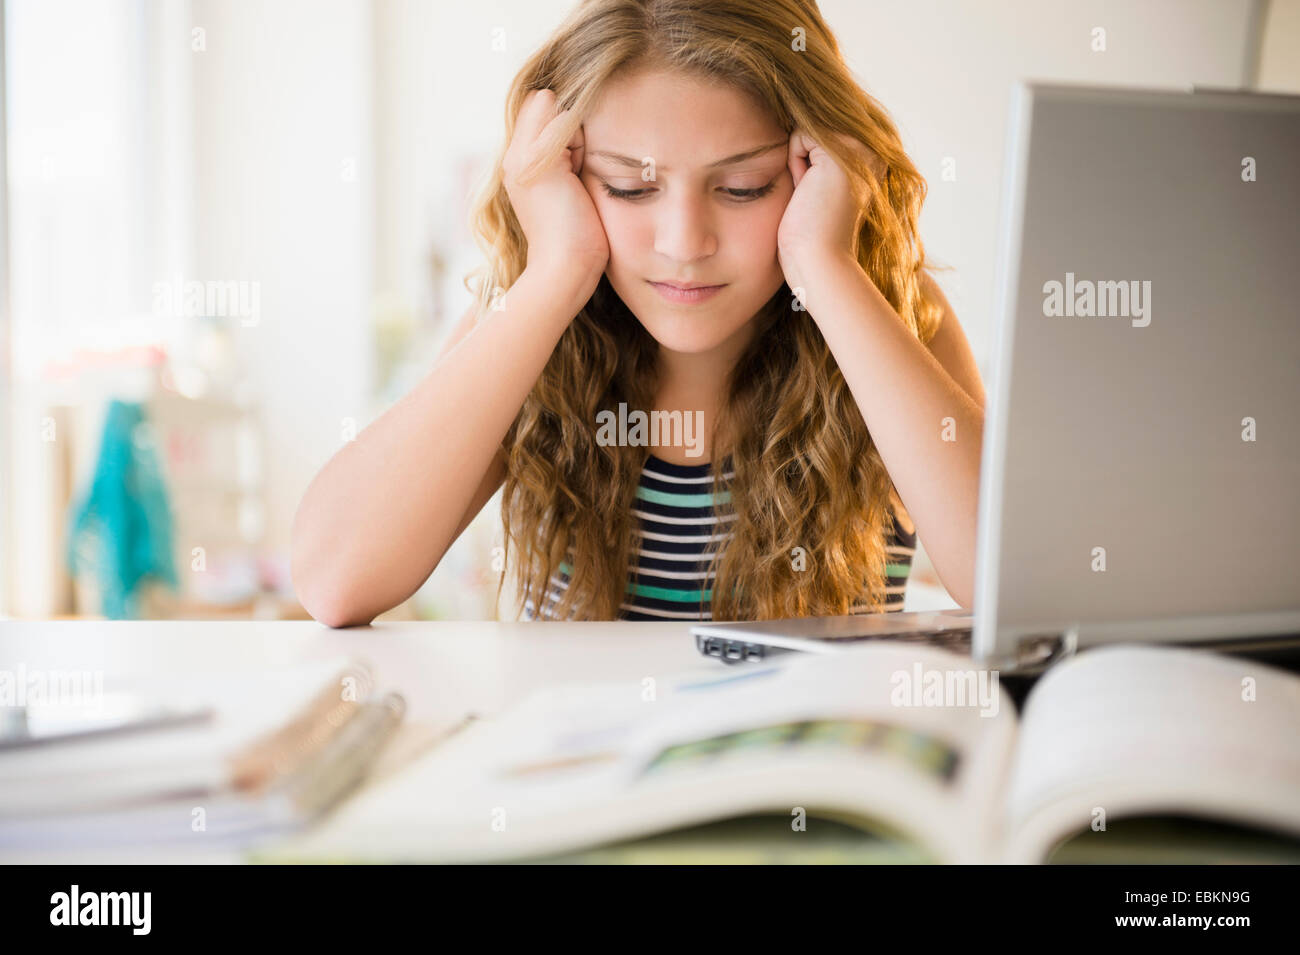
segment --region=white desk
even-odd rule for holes
[[[78,621],[34,622],[0,620],[0,669],[100,671],[107,692],[116,678],[185,672],[244,674],[251,670],[349,656],[369,662],[381,689],[399,691],[407,701],[406,720],[371,775],[379,778],[398,771],[430,737],[472,713],[491,717],[539,687],[564,682],[642,681],[645,677],[699,671],[716,674],[723,664],[699,655],[689,631],[690,623],[516,623],[476,622],[380,623],[369,627],[333,630],[314,622]],[[74,853],[17,854],[0,849],[0,862],[238,862],[241,858],[233,852],[132,852],[97,850]],[[957,606],[942,587],[911,579],[904,604],[906,610],[935,610]]]
[[[411,737],[460,719],[467,711],[490,717],[539,686],[562,682],[631,680],[695,670],[715,672],[723,665],[696,652],[688,623],[504,623],[482,622],[395,623],[335,631],[314,622],[9,622],[0,622],[0,669],[54,670],[103,671],[106,691],[121,676],[195,671],[245,673],[251,669],[354,655],[371,663],[379,687],[403,693],[409,705],[403,731]],[[88,851],[75,853],[0,853],[0,862],[236,862],[239,857],[231,852],[132,853]],[[401,754],[401,735],[388,748]]]
[[[635,678],[699,667],[716,670],[718,663],[704,658],[695,650],[688,623],[525,623],[463,622],[380,623],[369,627],[332,630],[314,622],[198,622],[194,621],[34,622],[0,622],[0,668],[12,669],[21,661],[28,668],[103,671],[107,688],[119,676],[194,670],[239,673],[254,667],[270,667],[353,654],[372,663],[380,687],[396,689],[406,697],[411,721],[439,722],[471,710],[490,716],[535,688],[558,682]]]

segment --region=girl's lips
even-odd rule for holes
[[[650,281],[649,283],[668,301],[678,304],[694,304],[707,300],[721,290],[725,285],[704,286],[690,289],[684,289],[676,286]]]

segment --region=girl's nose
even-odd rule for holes
[[[660,204],[661,215],[656,225],[655,252],[678,263],[688,263],[703,259],[714,254],[717,249],[717,240],[704,203],[690,196],[684,196]]]

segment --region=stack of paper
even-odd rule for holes
[[[406,709],[402,696],[377,693],[365,665],[342,659],[251,673],[158,677],[114,685],[111,693],[94,694],[74,707],[46,698],[28,702],[21,712],[11,707],[0,745],[0,850],[121,846],[248,845],[301,828],[339,801],[364,777],[397,728]]]

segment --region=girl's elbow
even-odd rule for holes
[[[320,551],[295,528],[292,541],[290,560],[290,575],[296,597],[303,608],[312,618],[331,628],[339,628],[369,624],[374,617],[374,613],[369,613],[357,597],[345,571],[321,566]],[[341,580],[340,572],[345,575]]]
[[[317,585],[313,587],[295,581],[295,589],[300,603],[311,617],[324,625],[334,629],[367,625],[373,620],[374,614],[369,612],[359,605],[357,601],[351,599],[343,588]]]

